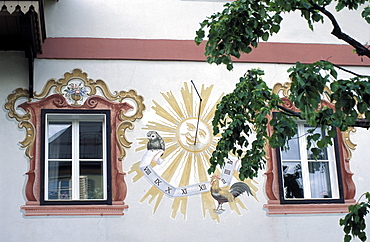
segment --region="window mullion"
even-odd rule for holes
[[[304,193],[304,198],[307,199],[311,198],[311,191],[308,162],[307,149],[307,141],[305,133],[304,124],[305,123],[298,123],[298,135],[300,144],[299,148],[300,148],[301,161],[302,171],[303,189]]]
[[[338,170],[336,163],[335,151],[334,146],[328,146],[327,150],[328,154],[329,170],[330,180],[332,193],[332,197],[336,197],[334,198],[340,197],[339,193],[338,180]]]
[[[107,140],[107,134],[106,125],[107,119],[106,121],[106,116],[104,116],[104,120],[102,124],[102,137],[103,147],[102,145],[103,151],[103,161],[102,159],[103,165],[103,183],[104,191],[103,195],[104,199],[107,199],[107,179],[107,148],[106,144]]]
[[[72,164],[72,199],[74,200],[78,200],[79,198],[79,175],[80,171],[79,156],[79,124],[78,120],[73,120],[73,129],[72,150],[73,157]]]
[[[44,188],[45,190],[43,195],[45,200],[48,200],[49,188],[49,168],[48,170],[49,164],[49,144],[48,140],[49,126],[49,121],[45,122],[45,131],[44,136],[45,142],[45,146],[44,169],[45,169],[44,174],[45,174],[44,181]]]

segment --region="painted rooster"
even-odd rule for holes
[[[218,202],[218,206],[215,212],[224,211],[222,208],[222,204],[225,203],[230,202],[234,202],[236,197],[237,197],[245,192],[249,195],[253,195],[249,186],[245,183],[241,182],[237,182],[232,185],[231,186],[229,190],[220,188],[219,183],[220,177],[214,174],[211,178],[211,183],[210,181],[211,187],[211,194],[214,199]]]

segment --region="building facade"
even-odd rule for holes
[[[326,150],[321,163],[309,164],[309,154],[303,152],[299,159],[269,148],[266,168],[256,179],[244,181],[252,191],[239,196],[234,204],[223,204],[223,210],[217,210],[218,202],[210,196],[211,176],[207,173],[209,157],[218,140],[212,134],[212,116],[217,103],[223,95],[233,90],[238,80],[249,68],[265,69],[265,79],[284,100],[289,88],[288,68],[297,61],[308,63],[324,59],[365,75],[370,75],[370,61],[353,54],[351,48],[330,35],[331,27],[329,23],[316,26],[312,33],[298,14],[287,14],[284,19],[281,32],[252,52],[237,61],[232,72],[223,67],[205,63],[204,46],[196,46],[193,40],[200,21],[223,8],[224,1],[175,0],[143,1],[59,0],[34,1],[0,1],[3,46],[0,52],[0,94],[2,98],[1,133],[1,212],[0,233],[4,241],[210,241],[340,241],[344,236],[338,220],[345,216],[346,208],[369,189],[367,146],[370,141],[368,131],[364,129],[352,129],[338,136],[337,144],[332,150]],[[370,40],[370,32],[368,26],[358,13],[344,12],[337,17],[345,32],[364,43]],[[218,172],[221,188],[237,183],[238,160],[230,156],[224,168]],[[307,167],[307,175],[293,178],[296,188],[283,178],[284,170],[290,175],[306,172],[296,169],[298,165]],[[298,193],[311,190],[308,198],[303,194],[305,202],[290,201],[303,198]],[[347,78],[349,73],[339,72],[340,77]],[[330,180],[316,186],[318,179]],[[303,187],[302,183],[311,184],[310,188]],[[301,152],[302,144],[297,149],[297,153]]]

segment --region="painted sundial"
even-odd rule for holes
[[[223,95],[216,96],[212,93],[213,85],[208,87],[202,86],[199,93],[190,83],[184,83],[179,95],[175,95],[170,91],[161,93],[163,100],[153,100],[152,110],[156,113],[143,129],[148,130],[147,137],[138,138],[139,146],[135,151],[144,153],[142,159],[130,167],[129,173],[137,173],[133,178],[134,182],[145,177],[151,186],[139,202],[147,200],[150,204],[154,201],[154,214],[163,199],[173,199],[171,217],[175,218],[179,211],[186,218],[188,200],[188,196],[200,196],[203,216],[206,217],[207,212],[213,220],[220,221],[219,214],[214,212],[217,204],[210,194],[210,176],[207,172],[211,155],[216,146],[219,137],[212,135],[212,120],[217,104]],[[233,180],[238,180],[237,168],[238,160],[230,155],[222,169],[214,173],[220,177],[220,186],[227,189]],[[240,206],[229,207],[241,215],[239,208],[247,209],[240,198],[236,198],[236,203]],[[255,194],[257,188],[253,180],[244,180]],[[164,102],[161,106],[158,101]]]

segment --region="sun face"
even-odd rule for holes
[[[212,145],[213,137],[209,124],[202,120],[197,118],[187,118],[180,123],[177,128],[176,133],[176,139],[182,148],[189,152],[196,153],[202,152],[208,149]]]
[[[154,100],[152,108],[155,112],[154,120],[149,122],[143,129],[157,132],[165,142],[165,151],[158,154],[153,151],[148,150],[144,155],[142,160],[131,167],[129,173],[137,172],[132,181],[136,181],[145,176],[149,180],[152,185],[140,201],[143,202],[150,196],[149,203],[152,203],[156,199],[154,209],[154,213],[165,195],[173,198],[172,215],[174,219],[179,211],[186,217],[186,212],[188,197],[192,195],[201,195],[203,214],[204,218],[208,210],[212,219],[219,220],[219,216],[214,213],[215,206],[215,202],[209,192],[210,187],[209,176],[207,172],[211,155],[217,143],[218,137],[214,137],[212,133],[212,120],[216,107],[222,96],[215,97],[211,95],[213,86],[207,87],[202,86],[200,93],[202,101],[197,96],[194,89],[185,82],[178,99],[171,91],[161,93],[166,102],[162,107]],[[230,184],[232,176],[237,177],[235,170],[235,166],[236,162],[230,162],[229,166],[226,166],[223,171],[217,171],[230,177],[224,179],[226,186]],[[143,151],[147,149],[148,138],[138,138],[140,146],[136,151]],[[237,203],[243,208],[246,208],[238,198]],[[236,211],[241,214],[236,206]]]

